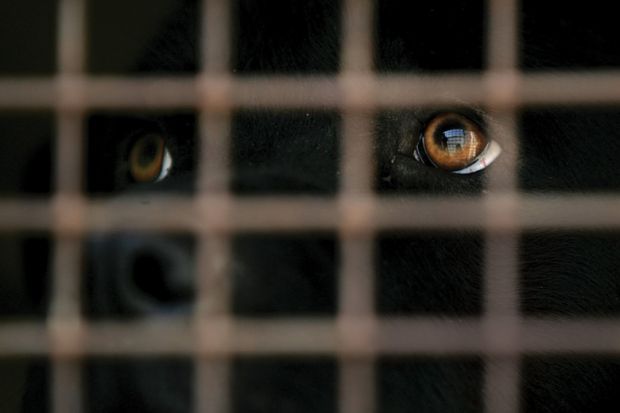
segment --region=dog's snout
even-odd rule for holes
[[[176,251],[167,250],[166,245],[152,245],[133,251],[127,259],[129,263],[127,276],[128,286],[135,288],[137,294],[142,294],[146,300],[150,300],[162,304],[173,304],[181,302],[191,294],[191,285],[188,274],[187,258]]]
[[[186,312],[192,300],[193,283],[191,250],[184,239],[133,235],[110,235],[96,237],[90,241],[89,265],[89,279],[87,283],[91,300],[88,310],[94,316],[135,316]]]

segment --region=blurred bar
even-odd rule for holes
[[[128,199],[78,201],[71,199],[54,203],[36,200],[0,199],[0,231],[56,229],[59,233],[108,232],[124,229],[134,231],[194,232],[199,234],[205,232],[227,233],[240,232],[298,232],[316,230],[339,230],[355,234],[378,230],[477,229],[486,228],[496,233],[523,229],[620,229],[620,195],[609,194],[523,195],[498,194],[485,197],[427,196],[382,197],[372,201],[365,197],[349,197],[346,202],[336,199],[302,197],[271,197],[235,199],[219,196],[206,196],[193,203],[190,198],[155,196],[143,204],[144,199]],[[65,208],[69,211],[79,211],[82,219],[54,220],[54,210]],[[488,211],[500,209],[515,211],[516,218],[510,219],[502,213],[494,214]]]
[[[345,103],[342,119],[340,168],[341,176],[339,197],[340,211],[338,215],[341,261],[339,272],[339,337],[343,347],[339,359],[339,413],[371,413],[375,411],[375,382],[374,359],[356,359],[357,346],[367,344],[370,340],[363,330],[354,330],[358,319],[374,318],[374,234],[368,231],[362,232],[350,231],[354,226],[372,220],[371,210],[367,208],[355,210],[349,208],[350,200],[361,197],[371,199],[375,174],[372,93],[357,81],[361,78],[368,77],[373,69],[373,19],[374,3],[370,0],[346,0],[342,2],[341,19],[342,32],[341,51],[341,69],[339,76],[341,98]],[[356,107],[369,109],[365,111],[348,110]]]
[[[69,79],[79,76],[84,69],[85,56],[84,43],[86,37],[85,22],[85,2],[81,0],[59,0],[58,16],[57,60],[58,64],[58,92],[55,105],[57,116],[57,134],[55,168],[56,184],[53,216],[54,222],[54,234],[52,294],[47,324],[53,349],[49,354],[52,358],[51,383],[51,408],[53,413],[72,412],[78,413],[82,411],[82,373],[80,360],[72,357],[68,353],[78,351],[81,344],[79,333],[81,320],[80,308],[81,262],[82,253],[79,233],[73,232],[80,229],[81,213],[73,208],[61,208],[66,200],[79,198],[82,182],[83,136],[82,119],[84,107],[80,107],[82,89],[74,87]],[[73,227],[72,231],[61,231],[62,227]]]
[[[204,206],[191,224],[195,228],[200,228],[202,223],[213,221],[227,223],[226,201],[219,209],[211,207],[210,194],[226,200],[229,185],[230,117],[228,104],[230,92],[226,79],[229,69],[231,50],[231,3],[226,0],[202,0],[201,5],[201,33],[200,44],[201,58],[199,79],[217,78],[215,82],[207,80],[197,82],[195,86],[196,94],[203,106],[199,115],[200,153],[198,168],[198,197],[196,203]],[[212,338],[225,340],[227,330],[213,331],[216,324],[213,319],[226,318],[230,309],[231,283],[229,274],[230,248],[230,238],[227,233],[212,231],[202,231],[198,234],[196,275],[196,301],[194,305],[194,323],[197,335],[195,339],[189,341],[199,350],[195,353],[194,400],[194,413],[226,413],[230,411],[229,382],[230,371],[228,358],[223,354],[218,358],[209,357],[206,350]],[[187,96],[191,98],[194,94],[190,92]]]
[[[520,354],[545,354],[574,356],[579,354],[598,355],[618,355],[620,346],[620,321],[612,318],[580,318],[572,319],[542,318],[524,318],[519,323],[520,341],[507,344],[499,340],[490,340],[485,336],[488,326],[486,321],[474,318],[400,317],[384,317],[376,319],[338,320],[331,318],[288,318],[269,320],[231,318],[214,320],[206,346],[196,346],[197,332],[188,319],[157,319],[140,322],[97,322],[74,325],[70,340],[79,339],[82,345],[64,349],[63,357],[69,359],[81,356],[191,356],[195,355],[215,359],[237,355],[326,355],[347,357],[352,360],[371,359],[379,355],[405,356],[410,355],[442,356],[465,355],[490,355],[499,359]],[[48,338],[44,324],[33,322],[5,322],[0,325],[0,353],[6,356],[46,355],[57,351],[58,345]],[[343,344],[341,333],[344,329],[373,339]],[[497,330],[508,335],[513,327],[497,325]]]
[[[517,158],[519,151],[516,116],[514,103],[518,97],[519,78],[514,74],[517,70],[519,43],[518,0],[492,0],[487,3],[488,26],[486,35],[487,59],[487,109],[494,122],[488,125],[490,137],[501,137],[502,157],[498,161],[498,166],[489,171],[487,184],[487,205],[484,209],[488,218],[485,240],[485,312],[484,317],[485,329],[484,336],[491,346],[506,349],[506,355],[486,354],[485,379],[483,391],[485,411],[491,413],[518,413],[520,409],[520,354],[515,350],[519,340],[519,279],[518,262],[519,212],[515,203],[499,209],[493,201],[492,194],[505,194],[509,196],[518,192],[518,169]],[[496,221],[507,224],[498,232],[493,226]]]
[[[130,78],[100,77],[81,78],[76,76],[61,79],[39,78],[0,78],[0,109],[27,109],[56,108],[61,95],[79,94],[79,101],[73,103],[83,109],[125,109],[202,108],[217,111],[233,108],[312,108],[358,110],[364,112],[371,108],[410,108],[414,106],[431,106],[455,104],[466,105],[481,105],[489,103],[489,93],[494,90],[500,97],[495,96],[503,108],[557,104],[576,105],[620,103],[620,71],[609,70],[597,72],[518,73],[500,72],[426,75],[406,74],[385,75],[341,74],[337,77],[317,76],[271,76],[234,78],[219,74],[203,75],[199,78],[169,77]],[[368,97],[368,101],[346,99],[347,88],[342,85],[354,85],[361,95]],[[201,89],[213,92],[224,89],[228,99],[201,99]],[[502,98],[501,92],[514,89],[514,94]]]

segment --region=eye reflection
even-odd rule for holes
[[[435,136],[435,141],[439,137],[439,143],[443,148],[446,151],[452,155],[458,156],[462,153],[465,153],[465,158],[469,159],[473,158],[479,154],[481,145],[475,142],[476,139],[473,133],[464,129],[458,129],[448,129],[442,133],[438,131]]]

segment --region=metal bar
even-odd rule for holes
[[[53,272],[54,276],[54,281],[52,291],[52,298],[50,306],[50,323],[52,330],[57,323],[62,323],[66,321],[73,322],[79,321],[80,315],[80,296],[81,252],[81,241],[70,235],[67,236],[57,235],[54,250]]]
[[[373,17],[374,7],[372,2],[368,0],[346,0],[342,5],[342,15],[341,19],[342,25],[341,73],[360,72],[367,72],[372,69],[373,61]]]
[[[82,114],[79,112],[70,112],[61,112],[57,121],[57,130],[56,169],[56,193],[60,196],[77,197],[81,189],[82,166]]]
[[[487,56],[487,64],[489,69],[499,71],[505,70],[512,71],[516,69],[518,64],[518,0],[493,0],[488,3],[487,13],[488,27],[486,38]]]
[[[59,71],[61,75],[69,75],[78,74],[83,71],[85,59],[85,49],[84,45],[85,35],[85,2],[82,0],[59,0],[58,16],[57,59]]]
[[[340,355],[339,396],[340,412],[346,413],[363,412],[373,412],[375,408],[375,372],[373,359],[360,360],[356,356],[360,353],[364,353],[364,347],[369,345],[373,340],[372,332],[365,329],[358,329],[357,321],[363,318],[374,318],[374,258],[373,238],[368,235],[353,237],[346,233],[341,232],[341,259],[342,263],[339,274],[339,317],[340,321],[339,325],[340,341],[344,345]]]
[[[340,338],[343,345],[339,360],[339,413],[372,413],[375,409],[375,377],[374,360],[351,358],[357,351],[357,346],[371,341],[372,337],[359,330],[347,328],[356,325],[355,319],[372,317],[374,313],[374,287],[373,232],[357,233],[350,230],[362,222],[371,221],[372,211],[368,209],[350,210],[348,206],[350,197],[368,196],[372,194],[375,165],[373,150],[374,146],[372,111],[360,112],[345,110],[343,114],[343,123],[340,166],[342,172],[339,197],[341,206],[340,219],[340,230],[341,266],[339,270],[339,300]],[[349,0],[343,2],[341,18],[342,30],[340,83],[342,98],[349,107],[365,106],[371,109],[372,91],[359,86],[358,77],[370,75],[373,64],[373,2],[369,0]]]
[[[519,216],[517,208],[497,208],[489,194],[489,204],[486,209],[489,225],[486,229],[485,244],[485,291],[485,312],[484,316],[485,336],[490,346],[505,350],[506,354],[499,357],[495,354],[485,354],[486,364],[483,394],[486,412],[501,413],[515,413],[519,412],[520,390],[520,369],[519,354],[515,351],[520,335],[518,252]],[[513,102],[517,100],[519,79],[516,74],[518,54],[518,0],[491,0],[487,5],[489,26],[486,34],[488,69],[487,103],[493,122],[488,125],[490,136],[500,140],[503,148],[503,157],[489,175],[487,185],[488,194],[499,193],[513,194],[518,191],[517,184],[518,177],[517,158],[519,147],[516,134],[517,126]],[[494,222],[507,223],[505,232],[499,233],[492,228]]]
[[[70,199],[78,197],[81,187],[83,145],[82,144],[82,113],[79,107],[80,97],[80,90],[66,83],[73,76],[77,76],[83,69],[85,58],[84,42],[85,36],[85,2],[81,0],[59,0],[58,21],[57,55],[60,89],[57,96],[57,133],[55,166],[56,184],[55,207],[53,212],[55,240],[53,262],[53,284],[50,311],[47,322],[52,348],[50,354],[52,358],[51,389],[52,411],[57,413],[70,411],[78,413],[82,411],[82,386],[80,361],[71,357],[66,357],[68,353],[79,352],[80,336],[74,333],[80,331],[80,297],[81,247],[79,238],[72,232],[59,231],[59,228],[68,227],[75,229],[81,227],[81,214],[73,208],[64,209],[58,207]]]
[[[620,228],[620,196],[611,194],[581,195],[523,195],[497,194],[486,197],[426,196],[384,197],[371,201],[365,197],[349,197],[345,202],[323,198],[299,197],[273,197],[234,199],[224,196],[207,196],[194,203],[188,199],[160,196],[141,199],[94,200],[56,199],[54,203],[35,200],[0,200],[0,231],[31,230],[52,230],[71,234],[91,231],[104,232],[116,231],[124,229],[133,231],[202,232],[228,233],[237,232],[286,232],[339,229],[353,233],[376,231],[427,229],[436,230],[487,228],[495,232],[541,229],[574,230],[611,230]],[[56,222],[53,217],[56,209],[70,210],[69,219]],[[514,210],[518,217],[510,221],[502,214],[492,214],[501,209]],[[459,212],[458,217],[453,213],[456,208]]]
[[[65,360],[61,362],[56,361],[53,366],[52,373],[51,391],[52,397],[52,409],[56,412],[78,412],[82,411],[83,406],[81,389],[82,375],[80,363],[74,360],[70,361]]]
[[[520,341],[510,343],[490,339],[484,335],[488,330],[487,322],[477,318],[394,317],[348,320],[329,318],[286,318],[274,320],[247,319],[239,318],[214,320],[205,345],[196,345],[197,333],[189,319],[83,323],[58,328],[72,336],[63,340],[82,343],[78,346],[59,345],[60,336],[50,341],[45,324],[34,322],[5,322],[0,325],[0,353],[4,356],[38,356],[56,353],[69,360],[79,356],[125,356],[140,357],[163,356],[199,356],[214,359],[236,355],[294,355],[298,356],[325,355],[348,357],[352,360],[373,358],[378,355],[399,356],[415,355],[438,356],[465,355],[490,355],[502,360],[518,354],[537,355],[620,355],[620,318],[579,318],[575,319],[537,318],[522,318],[519,325]],[[356,336],[372,337],[372,340],[343,343],[342,330],[354,332]],[[498,322],[498,330],[509,334],[511,327],[502,329]]]
[[[375,369],[372,360],[354,360],[345,360],[340,367],[340,379],[339,412],[354,412],[375,411]]]
[[[231,3],[226,0],[202,0],[200,49],[201,53],[201,71],[196,89],[201,103],[200,122],[200,161],[198,167],[198,192],[201,196],[194,201],[205,206],[190,227],[200,229],[200,222],[227,222],[226,202],[215,203],[216,209],[211,206],[213,200],[208,195],[216,195],[223,199],[227,198],[229,181],[230,115],[228,111],[230,90],[227,80],[232,47],[231,36]],[[210,344],[210,338],[225,339],[226,330],[219,331],[220,335],[213,335],[214,318],[225,317],[230,308],[231,285],[229,273],[230,243],[228,234],[210,231],[198,233],[196,298],[194,314],[194,324],[198,334],[196,339],[192,341],[198,349],[195,359],[194,412],[223,413],[230,411],[230,400],[229,391],[230,371],[229,360],[224,354],[215,358],[207,357],[203,350]]]
[[[230,150],[230,116],[227,114],[206,114],[202,115],[200,121],[202,134],[201,139],[202,146],[200,152],[200,168],[201,172],[198,182],[199,191],[202,193],[219,194],[225,194],[228,189],[228,185],[230,178],[229,152]]]
[[[273,76],[233,78],[219,74],[203,75],[198,79],[192,77],[132,78],[97,77],[81,78],[74,76],[67,78],[0,78],[0,109],[30,109],[55,108],[61,94],[81,93],[79,104],[85,109],[140,109],[205,107],[214,110],[231,107],[242,108],[295,108],[342,109],[367,111],[369,107],[384,108],[409,108],[415,106],[460,105],[483,105],[489,102],[489,92],[501,92],[493,97],[506,108],[523,106],[616,104],[620,103],[620,71],[609,70],[600,72],[516,73],[499,72],[427,75],[409,74],[365,76],[358,73],[342,74],[337,77],[317,76]],[[228,100],[202,99],[196,83],[206,90],[228,89]],[[367,102],[362,99],[346,100],[341,85],[354,85],[360,95],[371,97]],[[508,90],[516,91],[511,97],[504,97],[501,93]]]
[[[200,41],[201,49],[201,66],[206,75],[221,74],[227,74],[229,70],[231,52],[232,48],[231,31],[231,3],[227,0],[203,0],[201,4],[202,5],[201,20],[201,37]]]
[[[485,401],[485,408],[487,412],[517,411],[520,394],[520,378],[519,374],[520,366],[517,358],[513,356],[502,357],[501,355],[488,357],[485,367],[485,373],[486,379],[484,391]]]
[[[340,316],[345,318],[350,317],[354,318],[371,316],[374,311],[374,264],[373,260],[374,252],[372,240],[366,236],[358,238],[343,235],[341,247],[341,258],[342,264],[340,270],[341,277],[339,289],[340,293],[339,301],[340,311]]]
[[[357,196],[371,193],[374,185],[375,165],[373,150],[373,144],[374,140],[373,131],[372,113],[358,114],[345,113],[343,121],[342,146],[342,160],[341,158],[342,169],[341,194],[346,197],[350,195]]]

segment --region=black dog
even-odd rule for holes
[[[404,194],[481,194],[489,171],[502,165],[502,136],[490,137],[486,128],[493,120],[482,108],[465,105],[379,112],[375,123],[376,191],[382,196],[398,197]],[[231,190],[240,197],[273,194],[333,196],[339,191],[341,118],[337,110],[239,110],[232,113]],[[483,315],[483,235],[482,231],[380,232],[375,245],[376,285],[375,306],[380,315],[472,317]],[[87,193],[98,197],[175,192],[188,194],[195,190],[198,146],[196,117],[192,112],[144,113],[98,112],[88,116]],[[338,241],[334,233],[238,234],[233,238],[233,313],[242,317],[334,316],[337,310]],[[193,240],[188,236],[117,234],[88,239],[84,312],[92,319],[157,317],[173,313],[188,313],[193,295]],[[620,239],[614,232],[576,231],[524,231],[519,239],[520,309],[525,317],[599,317],[620,313],[620,274],[615,263]],[[620,111],[607,107],[523,108],[518,119],[520,143],[518,185],[522,191],[542,193],[612,191],[620,189],[616,163],[620,148]],[[293,74],[337,74],[340,59],[341,5],[334,1],[238,1],[234,2],[231,63],[234,75]],[[485,70],[485,3],[468,0],[426,2],[376,1],[374,66],[379,71],[425,73]],[[524,71],[610,67],[620,64],[614,20],[596,5],[555,7],[530,0],[521,4],[520,67]],[[480,357],[464,356],[447,358],[381,357],[377,360],[377,412],[483,412],[484,363]],[[233,361],[231,384],[234,412],[337,412],[338,371],[335,358],[263,358],[239,357]],[[620,408],[620,367],[616,359],[597,356],[525,355],[520,369],[523,412],[617,412]],[[186,412],[191,410],[191,360],[95,360],[86,361],[86,411]],[[197,5],[187,0],[164,26],[132,70],[139,74],[194,73],[197,69]],[[42,400],[33,378],[27,404]]]

